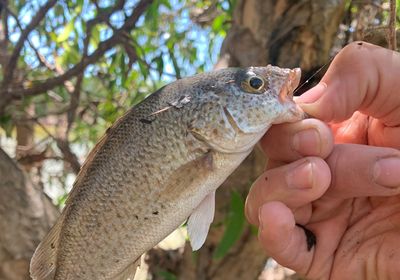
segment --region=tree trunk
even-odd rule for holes
[[[239,0],[234,14],[234,22],[223,44],[221,52],[222,57],[228,57],[228,66],[243,66],[271,64],[289,68],[300,67],[306,73],[327,62],[339,25],[342,20],[345,8],[345,0],[319,0],[315,1],[307,0],[296,1],[292,0],[277,0],[273,1],[253,0]]]
[[[216,67],[262,65],[271,64],[283,67],[301,67],[303,71],[303,77],[309,77],[313,71],[328,62],[331,49],[344,13],[345,1],[305,0],[300,1],[278,0],[273,1],[257,0],[238,0],[234,15],[232,26],[223,43],[220,60]],[[245,197],[252,183],[263,171],[265,164],[265,160],[260,150],[256,149],[217,191],[216,206],[216,216],[205,244],[195,256],[191,253],[190,246],[186,245],[183,258],[174,272],[178,279],[192,280],[247,279],[257,279],[264,268],[267,258],[258,242],[256,234],[252,233],[251,227],[247,225],[241,237],[222,260],[216,260],[212,257],[215,249],[220,241],[225,229],[223,221],[228,213],[231,191],[236,190]]]
[[[30,259],[37,245],[47,232],[58,216],[58,211],[48,198],[43,193],[42,189],[35,186],[22,170],[17,165],[4,151],[0,149],[0,230],[0,279],[5,280],[21,280],[30,279],[29,274],[29,267]]]

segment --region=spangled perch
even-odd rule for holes
[[[204,242],[214,215],[215,191],[245,158],[272,124],[296,121],[303,118],[303,113],[292,99],[292,91],[299,83],[300,71],[269,66],[240,69],[230,68],[179,80],[160,89],[129,111],[110,128],[89,155],[78,176],[61,215],[58,221],[36,250],[31,263],[31,274],[34,279],[126,279],[135,275],[137,259],[188,219],[188,230],[193,249],[199,249]]]

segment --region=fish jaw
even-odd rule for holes
[[[281,88],[279,92],[279,102],[283,105],[284,109],[283,108],[281,116],[277,117],[272,123],[277,124],[284,122],[293,122],[301,120],[305,118],[306,116],[305,112],[294,102],[293,97],[295,89],[299,86],[300,81],[301,77],[301,68],[295,68],[293,69],[289,69],[286,81]]]
[[[302,119],[306,116],[303,111],[293,100],[293,92],[300,82],[301,72],[300,68],[291,69],[283,68],[269,65],[265,67],[249,67],[246,75],[262,77],[267,84],[263,92],[258,94],[244,94],[240,91],[237,95],[238,103],[227,104],[227,110],[239,129],[244,133],[256,133],[261,131],[265,131],[273,124],[277,124],[285,122],[294,122]]]

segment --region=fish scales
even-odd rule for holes
[[[135,263],[143,253],[150,249],[185,221],[209,194],[213,193],[251,151],[254,145],[273,123],[300,120],[304,113],[292,102],[291,95],[299,80],[299,71],[268,66],[239,69],[233,68],[198,75],[177,81],[162,88],[131,109],[110,128],[90,154],[77,178],[62,214],[57,223],[38,247],[31,262],[31,276],[35,279],[126,279],[134,275]],[[255,88],[260,82],[264,87]]]

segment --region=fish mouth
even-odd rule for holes
[[[299,68],[295,68],[289,70],[288,76],[286,80],[279,93],[279,99],[282,103],[286,101],[292,101],[293,103],[293,97],[294,91],[298,86],[300,82],[301,74],[301,69]]]

